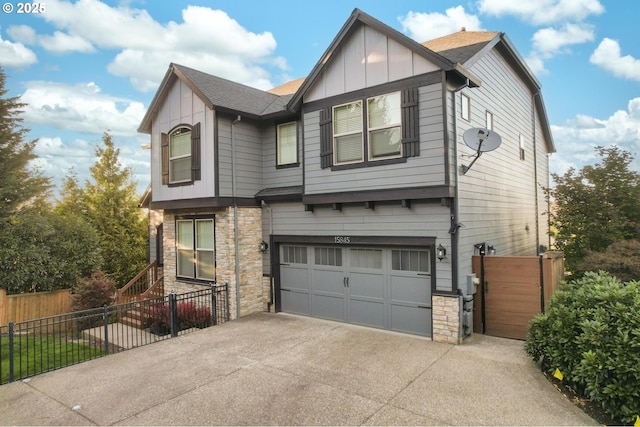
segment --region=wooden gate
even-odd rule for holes
[[[529,323],[537,314],[542,313],[550,297],[564,277],[564,261],[562,252],[548,252],[541,256],[504,256],[473,256],[473,271],[480,280],[480,285],[474,300],[474,332],[495,336],[525,340]]]

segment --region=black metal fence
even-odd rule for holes
[[[228,286],[211,285],[211,288],[182,294],[173,293],[164,297],[148,299],[70,313],[0,326],[0,385],[114,353],[149,344],[227,321],[229,316]]]

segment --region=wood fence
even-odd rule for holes
[[[564,261],[562,252],[548,252],[541,256],[473,256],[473,271],[481,281],[474,299],[474,332],[507,338],[526,339],[529,322],[539,313],[544,312],[550,298],[564,277]]]
[[[61,290],[49,292],[42,292],[25,294],[7,295],[5,289],[0,289],[0,325],[5,325],[11,322],[20,322],[42,318],[70,312],[72,299],[70,290]]]

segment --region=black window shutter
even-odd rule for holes
[[[402,119],[402,135],[403,157],[412,157],[419,156],[419,146],[418,99],[418,88],[410,88],[402,91],[401,107]]]
[[[332,112],[331,108],[320,110],[320,119],[319,123],[320,131],[320,154],[321,168],[331,167],[333,163],[333,146],[332,123]]]
[[[201,179],[201,134],[200,128],[201,129],[200,123],[196,123],[192,128],[191,133],[191,174],[193,182]]]
[[[161,148],[162,184],[165,185],[169,184],[169,135],[162,132],[161,137]]]

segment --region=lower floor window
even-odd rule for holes
[[[215,280],[215,253],[214,218],[204,218],[202,219],[180,219],[176,221],[176,241],[177,263],[177,276],[180,277],[204,280]]]

